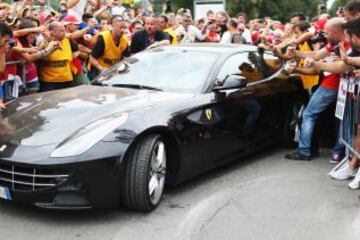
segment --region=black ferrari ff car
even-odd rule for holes
[[[139,211],[150,211],[158,205],[161,199],[165,184],[175,185],[206,171],[234,160],[272,144],[292,144],[304,100],[304,94],[297,78],[284,73],[284,63],[270,53],[252,46],[240,46],[213,44],[195,44],[172,47],[164,47],[146,51],[136,54],[104,72],[90,85],[26,96],[9,103],[0,114],[0,198],[52,209],[82,209],[98,207],[115,207],[120,206]]]

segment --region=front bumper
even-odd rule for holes
[[[58,209],[78,209],[119,207],[121,200],[120,192],[121,188],[121,174],[123,169],[120,158],[113,158],[101,159],[84,162],[72,163],[57,165],[46,165],[46,166],[30,164],[26,164],[9,161],[0,160],[0,186],[9,190],[10,196],[8,200],[34,205],[41,208]]]

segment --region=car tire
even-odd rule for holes
[[[306,106],[306,102],[302,100],[297,100],[291,103],[289,109],[289,110],[285,120],[282,141],[282,146],[286,147],[287,148],[293,148],[297,147],[298,143],[298,138],[300,134],[302,119],[304,111]]]
[[[156,208],[161,200],[165,184],[166,172],[166,152],[165,143],[159,134],[147,136],[137,141],[130,151],[126,159],[126,167],[123,175],[122,188],[122,194],[123,204],[126,208],[137,211],[148,212]]]

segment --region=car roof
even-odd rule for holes
[[[256,51],[258,47],[251,45],[244,45],[230,44],[210,43],[194,43],[190,44],[180,44],[175,46],[171,45],[164,48],[184,50],[195,51],[211,52],[218,53],[229,54],[237,52],[241,52]]]

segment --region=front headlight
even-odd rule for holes
[[[94,121],[78,131],[69,138],[59,145],[50,155],[50,157],[68,157],[80,155],[88,150],[107,135],[123,124],[128,118],[128,113],[120,113],[122,114],[113,115]]]

